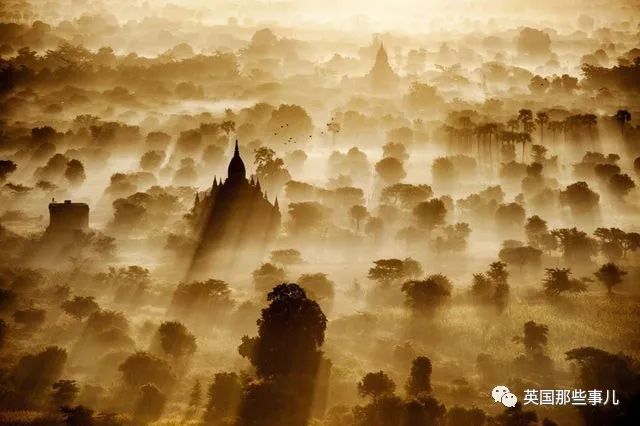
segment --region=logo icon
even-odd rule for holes
[[[495,402],[500,402],[505,406],[510,408],[515,406],[518,400],[515,394],[511,393],[509,389],[506,386],[500,385],[493,388],[491,394]]]

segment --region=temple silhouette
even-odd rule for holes
[[[267,194],[263,192],[257,179],[247,179],[245,166],[236,141],[233,157],[228,166],[227,179],[218,181],[215,177],[212,187],[204,193],[202,198],[197,194],[191,214],[194,233],[197,237],[197,246],[193,257],[192,270],[207,272],[213,267],[231,269],[239,265],[261,261],[266,248],[276,237],[280,228],[281,217],[277,197],[273,205],[268,201]]]
[[[370,87],[375,91],[384,91],[393,90],[398,84],[400,80],[399,76],[394,72],[389,63],[388,56],[382,42],[377,53],[375,63],[367,75]]]
[[[49,234],[68,234],[77,231],[87,231],[89,228],[89,206],[84,203],[75,203],[70,200],[66,200],[62,203],[56,203],[54,199],[48,206],[49,212],[49,225],[46,231]]]

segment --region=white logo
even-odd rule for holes
[[[495,402],[501,402],[504,406],[509,407],[515,407],[518,400],[515,394],[511,393],[509,389],[505,386],[500,385],[493,388],[491,394]]]

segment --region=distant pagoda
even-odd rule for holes
[[[371,88],[376,91],[385,91],[394,89],[399,82],[399,76],[394,72],[389,63],[388,56],[382,42],[377,53],[375,63],[367,75]]]

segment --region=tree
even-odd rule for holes
[[[59,380],[52,385],[52,389],[51,396],[52,402],[55,407],[71,406],[77,396],[79,389],[75,380]]]
[[[171,307],[174,310],[180,315],[188,316],[192,314],[205,313],[210,315],[225,311],[233,306],[233,302],[229,285],[225,281],[213,279],[203,281],[182,282],[178,285],[172,296]]]
[[[571,278],[571,270],[567,268],[547,268],[545,274],[546,275],[542,282],[545,289],[545,293],[550,296],[555,295],[559,295],[566,292],[573,293],[577,293],[586,291],[588,279],[577,279]]]
[[[204,415],[204,420],[206,424],[215,424],[217,420],[223,419],[235,415],[239,406],[242,390],[242,385],[237,374],[232,372],[230,373],[223,372],[221,373],[216,373],[212,382],[209,386],[207,392],[207,403]]]
[[[438,226],[444,224],[447,211],[445,206],[442,200],[434,198],[420,203],[414,208],[413,213],[417,221],[418,225],[429,232]]]
[[[355,224],[356,230],[356,234],[359,230],[360,226],[360,222],[367,217],[368,213],[366,207],[359,205],[355,205],[350,208],[349,213],[351,217]]]
[[[386,157],[376,163],[375,168],[376,171],[384,182],[388,185],[392,185],[397,183],[406,177],[406,173],[404,169],[402,161],[394,157]]]
[[[537,112],[535,121],[538,126],[540,130],[540,143],[544,145],[544,135],[543,131],[544,127],[547,123],[549,121],[549,117],[547,113],[545,112]]]
[[[633,180],[626,174],[618,174],[611,175],[609,182],[609,188],[612,193],[617,197],[622,198],[625,196],[636,186]]]
[[[79,320],[81,320],[86,317],[99,310],[99,305],[95,301],[94,297],[90,296],[74,296],[74,298],[66,301],[62,303],[61,308],[69,315]]]
[[[3,183],[9,175],[17,170],[17,166],[13,161],[9,160],[0,160],[0,183]]]
[[[85,170],[83,164],[79,160],[75,159],[70,159],[67,163],[66,169],[64,173],[65,178],[73,185],[80,185],[86,179]]]
[[[529,321],[524,324],[524,332],[523,336],[514,336],[513,341],[517,343],[522,343],[528,356],[534,356],[539,354],[543,354],[548,341],[548,327],[543,324],[539,324],[533,321]]]
[[[287,226],[290,232],[294,235],[301,235],[306,233],[319,232],[325,229],[326,209],[323,205],[317,202],[301,202],[299,203],[290,203],[288,207],[289,211],[290,220]]]
[[[415,205],[430,198],[433,194],[432,188],[427,185],[416,185],[410,184],[399,183],[383,188],[381,195],[381,202],[391,204],[399,204],[406,209],[411,209],[415,207]]]
[[[305,424],[309,421],[312,410],[312,400],[314,393],[325,392],[327,387],[321,384],[326,380],[330,365],[322,356],[320,349],[323,343],[327,320],[318,303],[308,298],[304,289],[296,284],[279,284],[267,296],[269,306],[262,310],[262,314],[258,322],[258,336],[251,338],[244,336],[238,349],[240,354],[248,359],[255,368],[257,378],[246,383],[238,412],[239,424],[254,424],[291,426]]]
[[[445,276],[441,274],[429,275],[425,280],[414,280],[405,282],[402,287],[402,291],[405,295],[405,304],[411,309],[414,314],[424,315],[432,312],[437,307],[443,304],[451,296],[451,292],[453,287],[449,279]]]
[[[519,134],[518,140],[522,143],[522,161],[524,164],[525,148],[526,142],[531,142],[531,134],[535,127],[532,111],[527,109],[520,109],[518,115],[518,121],[522,123],[523,132]]]
[[[281,250],[276,250],[272,251],[270,257],[272,263],[277,264],[285,265],[286,266],[300,264],[304,263],[302,259],[300,251],[293,249],[283,249]]]
[[[262,315],[258,322],[258,335],[248,356],[260,376],[283,375],[298,370],[306,371],[315,366],[320,355],[319,349],[324,341],[324,333],[326,326],[326,317],[316,302],[308,298],[304,289],[296,284],[279,284],[267,296],[270,305],[262,311]]]
[[[316,273],[314,274],[304,274],[299,277],[298,284],[314,299],[320,301],[332,300],[334,297],[335,289],[335,283],[328,278],[326,273]]]
[[[196,381],[191,391],[189,399],[189,406],[195,408],[199,407],[201,403],[202,399],[202,388],[201,384],[199,380],[196,380]]]
[[[636,363],[632,358],[623,354],[615,354],[593,347],[579,347],[566,352],[566,359],[574,364],[577,368],[577,385],[583,389],[615,389],[620,404],[616,406],[581,407],[580,412],[585,425],[592,426],[611,424],[629,425],[636,424],[640,414],[639,406],[632,401],[637,401],[640,396],[640,389],[638,385],[640,377]]]
[[[257,291],[265,293],[270,291],[277,285],[286,281],[286,277],[285,270],[270,263],[264,263],[252,273],[254,285]]]
[[[359,395],[363,397],[370,397],[374,400],[377,400],[383,396],[392,394],[395,390],[395,383],[382,371],[374,373],[368,373],[358,382],[357,386]]]
[[[431,381],[432,365],[430,360],[428,357],[420,356],[413,360],[410,374],[405,387],[406,392],[408,397],[415,397],[422,393],[431,393]]]
[[[368,278],[372,280],[377,281],[381,284],[386,285],[398,280],[406,278],[416,277],[422,274],[422,269],[420,264],[412,258],[407,258],[403,260],[392,258],[390,259],[381,259],[374,261],[374,266],[369,269],[368,274]]]
[[[254,163],[256,166],[256,175],[262,184],[267,189],[269,193],[276,193],[292,178],[285,167],[284,160],[275,156],[275,151],[267,147],[260,147],[254,151],[255,158]]]
[[[629,111],[625,110],[618,110],[616,114],[615,115],[615,119],[618,123],[620,126],[621,138],[624,139],[624,129],[625,123],[630,121],[631,119],[631,115]]]
[[[473,274],[473,283],[471,289],[471,293],[473,297],[484,303],[495,305],[499,312],[502,312],[508,303],[509,290],[507,265],[502,262],[493,262],[489,265],[489,269],[484,273]]]
[[[602,284],[606,286],[608,293],[611,294],[613,287],[621,283],[624,277],[627,273],[614,263],[606,263],[601,266],[598,271],[594,273],[596,277]]]
[[[499,257],[502,262],[522,268],[527,265],[539,265],[542,255],[542,251],[530,246],[520,246],[518,247],[505,247],[499,251]]]
[[[580,181],[567,186],[565,190],[560,192],[560,201],[561,203],[569,206],[573,214],[578,216],[587,214],[592,212],[597,208],[599,201],[599,195],[590,189],[587,183],[583,181]]]
[[[591,259],[590,258],[597,253],[597,242],[588,236],[585,232],[577,230],[577,228],[563,228],[550,231],[557,238],[565,260],[570,265],[578,265],[590,263]]]
[[[154,384],[161,388],[169,387],[175,380],[170,367],[166,362],[144,351],[138,351],[125,359],[118,368],[122,375],[125,384],[136,389],[148,383]]]
[[[525,231],[529,244],[534,247],[538,248],[542,245],[542,241],[545,235],[549,233],[547,222],[538,216],[534,215],[527,219],[525,226]]]
[[[176,358],[181,358],[193,355],[197,348],[195,336],[187,330],[187,329],[182,323],[175,321],[166,321],[161,324],[158,330],[158,334],[162,351],[166,354]]]
[[[526,216],[526,213],[523,207],[517,203],[500,204],[496,210],[495,217],[496,224],[500,230],[501,229],[511,230],[521,228]]]
[[[134,418],[138,423],[147,424],[155,421],[160,418],[164,409],[167,399],[164,393],[159,390],[155,385],[149,383],[140,387],[140,393],[134,411]]]
[[[20,407],[27,408],[32,407],[40,402],[47,392],[59,378],[62,372],[67,359],[67,354],[65,350],[56,346],[50,346],[35,354],[26,355],[20,358],[9,374],[9,380],[17,393],[20,403]]]

